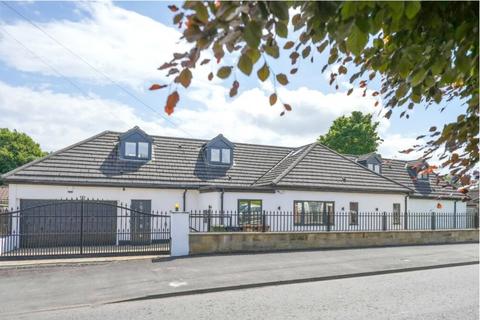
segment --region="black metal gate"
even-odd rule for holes
[[[138,206],[130,207],[113,201],[82,199],[64,200],[40,200],[22,199],[20,206],[16,211],[9,210],[0,211],[0,259],[65,256],[92,256],[161,254],[170,252],[170,218],[169,214],[150,211],[150,205],[140,210]]]

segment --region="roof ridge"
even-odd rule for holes
[[[187,138],[185,137],[165,136],[159,135],[153,135],[148,134],[150,137],[157,138],[177,139],[181,140],[192,141],[202,142],[206,143],[210,141],[212,139]],[[237,142],[231,141],[233,144],[238,145],[246,145],[264,147],[272,147],[286,149],[294,149],[303,147],[304,146],[297,147],[285,146],[281,146],[269,144],[257,144],[253,143]],[[106,130],[104,133],[121,134],[122,134],[122,132]],[[226,137],[225,138],[228,140]]]
[[[289,153],[282,158],[273,166],[269,169],[263,174],[254,181],[251,185],[253,186],[260,180],[265,176],[272,171],[277,167],[284,161],[293,153],[294,153],[296,149],[292,149]]]
[[[50,153],[45,156],[25,164],[1,175],[0,176],[1,179],[4,179],[14,174],[19,171],[39,163],[52,157],[62,152],[64,152],[83,144],[91,141],[99,137],[108,133],[111,133],[111,131],[105,130],[95,135],[78,142],[61,149],[54,152]]]
[[[279,176],[272,181],[272,184],[276,184],[282,179],[308,154],[318,143],[319,142],[315,142],[308,145],[304,145],[305,149],[300,156],[296,160],[292,162],[289,167],[282,172]]]
[[[365,170],[383,178],[387,180],[403,187],[413,192],[415,192],[415,190],[411,189],[412,188],[406,186],[380,174],[365,167],[357,162],[352,160],[340,153],[334,150],[319,142],[317,142],[319,145],[332,152],[335,154],[336,154],[350,162],[351,162]]]

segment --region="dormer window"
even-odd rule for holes
[[[380,155],[375,153],[372,153],[368,154],[362,155],[357,158],[357,162],[362,165],[375,172],[381,174],[382,170],[381,166],[382,164],[382,159]]]
[[[120,158],[127,160],[143,160],[143,161],[151,159],[152,149],[152,138],[139,128],[135,126],[134,128],[121,135],[119,138],[120,140]]]
[[[210,141],[205,145],[204,150],[205,160],[207,164],[212,165],[217,165],[230,166],[233,161],[233,155],[234,145],[229,141],[221,134]]]

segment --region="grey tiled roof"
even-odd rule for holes
[[[410,196],[417,197],[439,199],[464,199],[465,197],[462,193],[458,192],[456,188],[450,185],[442,179],[437,174],[429,174],[429,179],[423,180],[413,179],[410,175],[407,169],[407,165],[414,166],[425,162],[422,160],[402,160],[382,158],[382,175],[414,190],[414,193]],[[348,158],[352,160],[360,159],[362,156],[347,155]]]
[[[379,175],[317,143],[297,148],[234,143],[234,165],[229,168],[210,166],[206,165],[202,157],[202,147],[209,141],[203,140],[153,136],[153,155],[151,160],[146,163],[119,159],[118,152],[118,139],[121,133],[107,131],[8,173],[4,177],[7,182],[99,185],[154,187],[190,188],[205,187],[246,188],[270,189],[274,186],[289,188],[304,188],[338,190],[392,192],[409,192],[408,188]]]
[[[466,197],[462,193],[458,192],[456,187],[450,185],[442,179],[437,174],[429,174],[429,178],[424,180],[418,179],[413,179],[408,172],[406,165],[408,163],[413,163],[412,161],[408,161],[392,159],[383,159],[382,170],[382,174],[416,191],[412,196],[419,197],[426,197],[440,199],[445,199],[449,198],[456,199],[462,199]]]

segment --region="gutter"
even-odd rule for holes
[[[183,193],[183,212],[187,211],[186,210],[186,194],[188,190],[189,189],[185,189]]]

